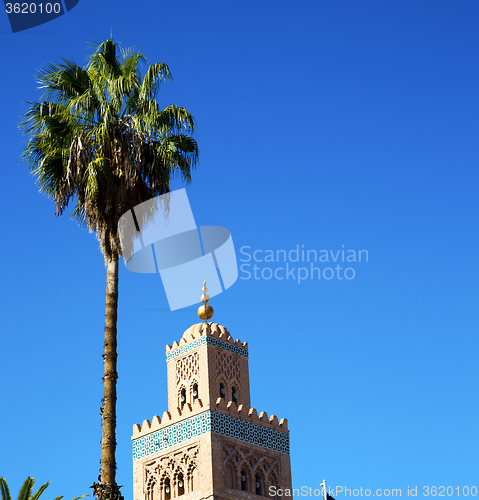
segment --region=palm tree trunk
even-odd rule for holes
[[[117,396],[116,392],[117,370],[117,318],[118,296],[118,257],[110,259],[107,264],[107,275],[106,298],[104,354],[104,376],[103,380],[104,386],[104,390],[102,410],[102,435],[101,444],[102,448],[101,469],[101,483],[111,485],[115,485],[116,464],[115,458],[116,444],[116,437],[115,433],[116,425],[116,404]]]

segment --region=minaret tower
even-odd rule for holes
[[[235,500],[240,499],[278,498],[275,493],[279,490],[292,489],[289,450],[289,434],[286,418],[278,421],[277,417],[250,408],[250,397],[247,343],[233,340],[228,330],[224,326],[207,322],[213,315],[213,308],[209,305],[206,285],[203,281],[202,305],[197,312],[203,322],[193,325],[185,331],[180,341],[166,346],[168,389],[168,409],[161,418],[157,416],[133,426],[133,460],[134,500],[215,499]]]

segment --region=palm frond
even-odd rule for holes
[[[195,120],[188,111],[184,108],[173,105],[170,105],[161,112],[158,118],[158,121],[156,125],[159,129],[168,128],[174,133],[189,132],[193,132],[195,128]]]
[[[87,197],[94,198],[98,193],[99,186],[102,181],[106,181],[110,177],[109,164],[110,163],[108,159],[104,157],[97,157],[89,163],[88,167],[84,174],[82,181],[84,185],[83,188]]]
[[[139,96],[141,100],[153,99],[157,93],[159,89],[159,85],[161,81],[167,81],[172,80],[172,76],[168,67],[165,63],[157,63],[150,66],[147,71],[144,77],[143,81],[139,90]]]
[[[18,500],[28,500],[30,499],[35,479],[30,477],[28,477],[23,484],[18,495]]]
[[[2,500],[12,500],[8,486],[8,485],[5,479],[3,478],[4,477],[0,478],[0,487]]]
[[[48,486],[51,483],[49,482],[46,483],[40,487],[34,495],[27,499],[25,500],[38,500],[38,499],[42,494]]]

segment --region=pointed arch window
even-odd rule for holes
[[[223,383],[220,383],[219,386],[220,397],[223,399],[225,399],[226,394],[225,387]]]
[[[178,490],[178,496],[184,495],[185,491],[184,477],[182,472],[178,476],[177,480]]]
[[[236,387],[233,386],[232,389],[232,401],[236,403],[238,402],[238,397]]]
[[[248,478],[246,473],[244,469],[243,471],[242,469],[240,478],[241,482],[241,490],[244,491],[248,491]]]
[[[199,396],[198,388],[198,384],[196,383],[194,383],[192,389],[192,397],[193,401],[197,400]]]
[[[256,495],[262,495],[262,485],[260,476],[257,473],[255,476],[255,489]]]
[[[181,407],[182,409],[186,402],[186,389],[184,388],[182,388],[180,392],[180,409]]]
[[[166,478],[164,484],[164,499],[166,500],[170,500],[171,498],[171,488],[170,479],[168,478]]]

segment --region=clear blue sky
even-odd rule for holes
[[[159,103],[184,105],[196,119],[201,162],[187,191],[198,224],[225,226],[231,231],[239,260],[242,246],[253,250],[340,249],[368,250],[368,262],[354,263],[355,279],[288,280],[240,279],[225,293],[212,299],[216,321],[228,327],[234,337],[249,342],[252,403],[257,410],[289,418],[293,485],[318,487],[321,480],[351,488],[403,488],[418,486],[419,497],[423,486],[479,486],[478,258],[479,4],[473,1],[251,1],[237,2],[82,0],[72,11],[48,24],[12,35],[6,13],[0,16],[3,111],[0,138],[2,156],[1,211],[3,225],[0,348],[0,471],[16,494],[27,474],[37,478],[38,486],[51,479],[47,499],[64,494],[67,500],[87,492],[98,476],[100,452],[105,269],[96,238],[65,216],[55,219],[53,203],[38,193],[34,180],[19,161],[25,142],[17,127],[26,102],[41,98],[33,75],[43,64],[68,57],[83,65],[89,52],[86,44],[112,35],[126,47],[142,48],[150,63],[167,62],[175,79],[161,88]],[[165,348],[197,321],[196,306],[170,313],[159,276],[130,274],[122,265],[120,269],[118,419],[118,480],[126,499],[132,500],[131,426],[167,409]],[[261,262],[256,264],[267,277],[282,264]]]

